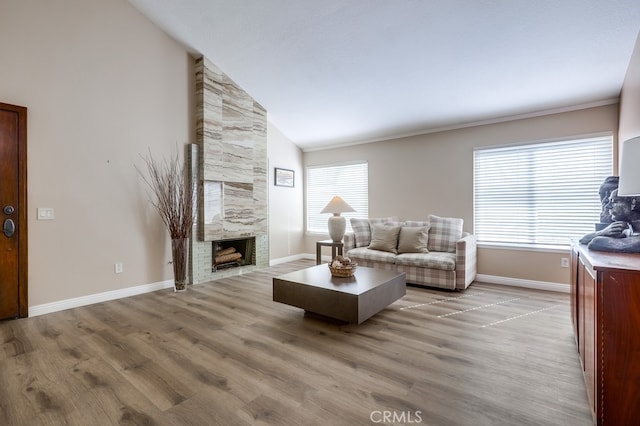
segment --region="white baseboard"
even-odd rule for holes
[[[305,253],[300,253],[302,254],[298,254],[281,258],[273,259],[270,260],[269,265],[272,266],[288,262],[304,259],[316,259],[314,258],[316,257],[311,254]]]
[[[100,293],[69,299],[38,305],[29,306],[29,317],[33,317],[64,310],[117,299],[151,292],[172,287],[173,285],[173,280],[169,280],[160,282],[142,285]],[[292,256],[271,260],[270,266],[301,259],[315,259],[315,256],[311,254],[299,254]]]
[[[519,287],[534,289],[567,293],[570,291],[570,286],[566,284],[547,282],[521,279],[506,277],[488,275],[478,274],[476,277],[476,281],[481,282],[501,285],[505,285]]]
[[[64,310],[117,299],[155,291],[167,288],[173,287],[174,280],[167,280],[165,281],[142,285],[90,295],[38,305],[29,307],[29,317],[37,316]]]
[[[308,260],[316,260],[316,255],[311,253],[303,253],[295,255],[276,259],[270,260],[270,266],[297,260],[305,259]],[[329,255],[321,255],[321,262],[330,262],[333,258]]]

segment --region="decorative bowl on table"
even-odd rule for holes
[[[356,269],[357,265],[356,263],[352,262],[350,258],[341,256],[339,255],[330,263],[328,265],[331,272],[332,276],[344,278],[353,276]]]

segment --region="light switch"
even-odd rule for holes
[[[37,216],[38,220],[52,220],[55,218],[54,209],[52,208],[38,208],[37,211]]]

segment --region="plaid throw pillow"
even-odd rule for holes
[[[355,247],[366,247],[369,245],[371,237],[371,233],[369,221],[368,219],[351,218],[350,221],[354,234],[355,243]]]
[[[428,236],[428,251],[434,251],[455,253],[456,242],[462,237],[463,219],[459,218],[444,218],[433,215],[429,215],[429,221],[431,225]]]

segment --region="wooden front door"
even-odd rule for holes
[[[0,319],[23,317],[28,316],[27,288],[27,232],[26,179],[26,150],[27,108],[0,103]]]

